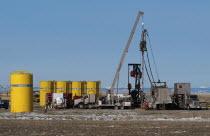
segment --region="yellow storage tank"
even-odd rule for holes
[[[68,93],[67,90],[67,82],[65,81],[56,81],[55,83],[56,89],[55,93]]]
[[[54,81],[40,81],[40,106],[43,107],[45,106],[46,98],[46,93],[53,93],[54,87]]]
[[[66,92],[68,93],[71,93],[71,86],[72,82],[70,81],[66,81],[67,83],[67,87],[66,90],[67,88]]]
[[[96,94],[96,96],[98,99],[100,94],[101,88],[101,82],[99,81],[87,81],[86,83],[85,81],[86,87],[86,94]]]
[[[11,101],[11,105],[10,112],[14,113],[21,112],[32,112],[33,110],[33,74],[28,72],[27,70],[15,70],[13,74],[12,72],[10,75],[10,85]]]
[[[80,81],[74,81],[72,82],[71,83],[71,91],[70,91],[72,94],[72,99],[74,99],[74,96],[82,96],[83,93],[84,95],[84,82]]]

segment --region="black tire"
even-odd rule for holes
[[[120,109],[123,110],[124,110],[124,106],[121,106]]]
[[[83,109],[84,108],[84,104],[83,103],[79,103],[78,106],[78,108]]]
[[[118,108],[118,106],[115,106],[114,109],[117,110]]]
[[[92,104],[88,104],[87,107],[87,109],[92,109],[93,107],[93,105]]]

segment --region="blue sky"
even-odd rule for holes
[[[9,75],[13,70],[20,69],[24,69],[28,70],[34,74],[34,83],[36,87],[39,83],[39,81],[48,80],[101,80],[103,87],[111,86],[116,70],[129,35],[132,28],[138,12],[140,10],[145,12],[144,17],[145,26],[149,32],[153,49],[156,59],[157,66],[161,80],[166,81],[170,87],[176,82],[191,82],[193,87],[205,86],[210,87],[210,13],[210,2],[206,0],[200,1],[184,1],[180,0],[174,1],[148,1],[134,0],[130,1],[122,0],[108,0],[104,1],[90,0],[81,0],[75,1],[65,0],[61,1],[55,0],[38,0],[34,1],[22,0],[17,1],[0,1],[0,55],[1,65],[0,84],[9,85]],[[139,25],[134,36],[121,73],[119,86],[124,88],[127,84],[127,63],[140,63],[140,58],[139,45],[141,30],[141,26]],[[149,86],[147,81],[147,88]]]

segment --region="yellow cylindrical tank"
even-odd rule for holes
[[[84,83],[81,81],[74,81],[72,82],[71,83],[71,88],[72,98],[73,100],[75,96],[82,96],[83,93],[84,95]]]
[[[86,86],[86,90],[85,88],[86,92],[86,94],[96,94],[96,97],[99,98],[100,92],[101,88],[100,90],[101,86],[101,82],[99,81],[89,81],[85,82]]]
[[[54,82],[52,81],[40,81],[40,106],[43,107],[45,106],[46,98],[46,93],[53,93],[54,87]]]
[[[21,112],[32,112],[33,110],[33,74],[28,72],[27,70],[15,70],[13,74],[12,72],[10,75],[10,85],[11,101],[11,105],[10,112],[14,113]]]
[[[56,85],[56,89],[55,93],[68,93],[67,90],[67,82],[65,81],[56,81],[55,84],[56,82],[55,87]]]
[[[71,86],[72,82],[70,81],[66,81],[67,83],[67,87],[66,90],[67,88],[66,92],[68,93],[71,93]]]

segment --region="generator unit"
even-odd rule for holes
[[[152,82],[151,91],[150,89],[151,93],[151,97],[147,99],[147,101],[149,105],[150,108],[157,109],[171,109],[172,105],[173,107],[172,94],[171,89],[167,87],[166,82],[162,82],[158,81],[160,82]]]

